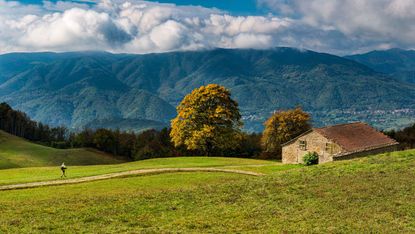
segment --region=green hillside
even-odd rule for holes
[[[179,173],[121,178],[77,184],[0,192],[0,232],[11,233],[50,233],[77,232],[112,233],[116,232],[129,233],[415,233],[415,188],[413,184],[415,161],[415,149],[307,167],[299,167],[285,170],[267,171],[268,175],[260,177],[233,174],[215,173]],[[148,161],[146,166],[161,164],[166,160],[166,165],[171,165],[175,159],[157,159],[156,161]],[[233,168],[262,171],[263,167],[249,167],[245,164]],[[226,166],[225,159],[216,160],[222,161],[218,167]],[[176,163],[183,163],[186,158],[180,158]],[[200,160],[208,158],[194,158],[190,161]],[[228,159],[233,161],[231,165],[237,163],[237,159]],[[276,169],[282,165],[271,165]]]
[[[95,120],[113,122],[123,118],[122,128],[137,129],[134,125],[134,121],[149,120],[167,123],[176,115],[175,107],[184,96],[199,86],[211,83],[223,85],[230,89],[234,99],[238,101],[245,124],[245,130],[261,131],[263,127],[262,123],[277,109],[294,107],[300,105],[313,115],[313,120],[316,126],[353,121],[362,121],[370,123],[378,128],[401,127],[413,120],[413,112],[394,112],[398,109],[415,109],[415,84],[400,82],[352,60],[328,54],[287,48],[276,48],[267,50],[233,49],[223,49],[138,55],[101,53],[96,52],[43,54],[45,53],[0,55],[0,63],[6,64],[0,67],[0,98],[15,108],[24,112],[34,119],[50,125],[63,125],[73,128],[81,128]],[[24,67],[17,69],[10,64],[19,63],[20,58]],[[400,121],[391,121],[399,117]]]
[[[392,77],[400,81],[415,84],[415,50],[389,49],[390,50],[377,51],[373,51],[363,54],[358,54],[350,56],[346,56],[346,58],[351,59],[358,62],[363,64],[375,70],[376,71],[388,74]]]
[[[109,155],[92,149],[56,149],[32,143],[25,140],[1,131],[0,132],[0,169],[26,167],[54,166],[58,166],[63,162],[70,165],[81,165],[104,164],[110,164],[123,162],[120,160],[116,159]]]

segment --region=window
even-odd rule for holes
[[[334,153],[333,152],[333,144],[331,143],[326,143],[325,146],[325,151],[329,153],[330,154]]]
[[[304,150],[303,151],[307,150],[307,141],[301,140],[299,142],[299,146],[300,150]]]

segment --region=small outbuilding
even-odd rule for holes
[[[353,123],[343,124],[319,128],[314,128],[306,132],[286,143],[282,145],[282,162],[288,164],[294,164],[303,163],[303,156],[309,152],[316,152],[319,157],[319,163],[323,163],[333,161],[386,152],[396,151],[399,143],[373,128],[373,127],[361,122],[357,122]]]

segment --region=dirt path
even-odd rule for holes
[[[25,183],[0,186],[0,191],[6,190],[10,190],[32,188],[46,186],[60,185],[69,184],[73,184],[101,180],[127,176],[134,175],[140,175],[159,174],[163,173],[186,172],[215,172],[232,173],[248,175],[255,176],[260,176],[265,175],[261,173],[239,170],[228,169],[208,168],[159,168],[157,169],[144,169],[113,173],[101,175],[70,179],[57,180],[38,182]]]

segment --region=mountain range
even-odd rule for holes
[[[346,56],[346,58],[351,59],[358,62],[363,64],[375,70],[389,75],[394,78],[398,79],[400,81],[407,82],[415,84],[415,50],[404,50],[395,48],[390,50],[378,51],[373,51],[368,53],[349,56]]]
[[[169,125],[169,120],[176,115],[175,107],[185,95],[197,87],[211,83],[221,84],[230,89],[234,98],[238,101],[245,125],[247,131],[260,131],[264,120],[270,116],[275,110],[292,108],[299,105],[311,113],[316,126],[356,120],[368,122],[379,128],[401,127],[415,120],[415,84],[409,75],[399,75],[411,73],[411,63],[415,63],[412,51],[394,50],[342,57],[329,54],[291,48],[276,48],[267,50],[239,49],[223,49],[138,55],[134,54],[114,54],[103,52],[35,53],[15,53],[0,55],[0,101],[8,102],[12,107],[23,111],[36,120],[53,125],[64,125],[74,129],[80,129],[84,127],[107,127],[138,131],[148,128],[159,128]],[[373,53],[390,53],[394,55],[385,55],[385,60]]]

